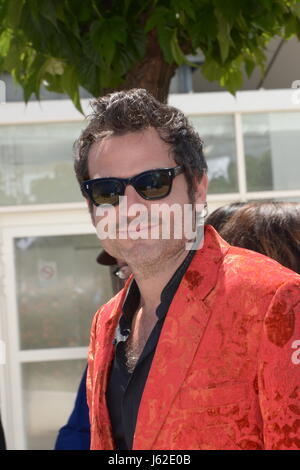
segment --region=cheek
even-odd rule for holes
[[[184,181],[180,181],[180,184],[174,184],[174,185],[171,192],[169,196],[171,204],[172,203],[178,203],[182,205],[185,204],[189,204],[190,202],[188,194],[188,188],[185,179],[182,180]]]
[[[99,239],[102,242],[109,238],[116,239],[116,213],[114,209],[107,209],[100,207],[94,207],[93,212],[93,223],[96,229],[96,232]]]

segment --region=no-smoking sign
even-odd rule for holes
[[[49,281],[55,279],[57,275],[57,265],[55,262],[51,261],[41,261],[40,260],[38,269],[39,273],[39,279],[42,281]]]

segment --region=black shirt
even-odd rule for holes
[[[194,255],[196,250],[191,250],[165,287],[161,294],[161,304],[156,308],[157,321],[150,335],[140,356],[133,372],[129,372],[126,365],[126,341],[131,331],[131,326],[133,317],[139,305],[140,297],[140,292],[134,278],[130,285],[123,305],[122,314],[116,332],[114,341],[115,347],[115,353],[113,362],[110,373],[106,395],[107,403],[110,416],[115,444],[117,450],[128,450],[132,449],[133,440],[138,411],[142,395],[166,315],[172,300],[187,269]]]

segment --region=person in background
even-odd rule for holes
[[[90,450],[90,430],[89,411],[87,403],[86,390],[87,367],[86,367],[80,383],[76,398],[74,407],[66,425],[60,429],[57,437],[54,450]],[[103,249],[96,259],[99,264],[109,266],[112,278],[113,291],[116,293],[123,287],[125,282],[131,273],[129,268],[126,263],[111,256]],[[0,430],[0,447],[1,445],[1,428]]]
[[[0,419],[0,450],[6,450],[6,446],[4,433],[1,420],[1,416]]]
[[[211,225],[217,230],[218,234],[222,228],[235,212],[245,205],[245,203],[243,202],[235,202],[230,204],[229,204],[219,207],[207,216],[205,220],[205,224],[207,225]]]
[[[211,225],[218,230],[223,239],[232,245],[253,250],[274,259],[284,266],[300,274],[300,204],[295,202],[255,202],[251,203],[237,203],[221,207],[214,211],[206,218],[206,223]]]

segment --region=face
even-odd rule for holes
[[[172,156],[169,145],[161,139],[155,129],[150,128],[141,132],[131,133],[121,136],[109,136],[93,144],[90,150],[88,160],[88,167],[90,179],[109,177],[129,178],[145,171],[160,168],[171,168],[177,165]],[[145,225],[148,231],[151,225],[157,225],[160,235],[158,239],[144,238],[133,239],[129,237],[122,239],[119,232],[123,229],[118,223],[120,204],[108,209],[116,212],[116,239],[105,239],[101,241],[103,248],[114,257],[124,260],[133,269],[150,270],[179,253],[185,249],[185,240],[172,237],[165,239],[161,237],[162,223],[161,216],[154,220],[147,216],[146,222],[140,226],[141,231]],[[152,205],[163,204],[170,206],[177,203],[181,208],[185,204],[189,204],[188,191],[185,175],[181,173],[173,179],[172,188],[169,195],[159,200],[145,200],[130,184],[126,188],[125,193],[128,212],[134,204],[142,204],[146,213],[151,214]],[[198,186],[198,191],[196,195],[196,203],[206,201],[207,178],[205,174]],[[93,223],[97,227],[103,217],[97,214],[97,207],[93,205]],[[131,221],[137,217],[127,212],[126,216],[129,231]]]

